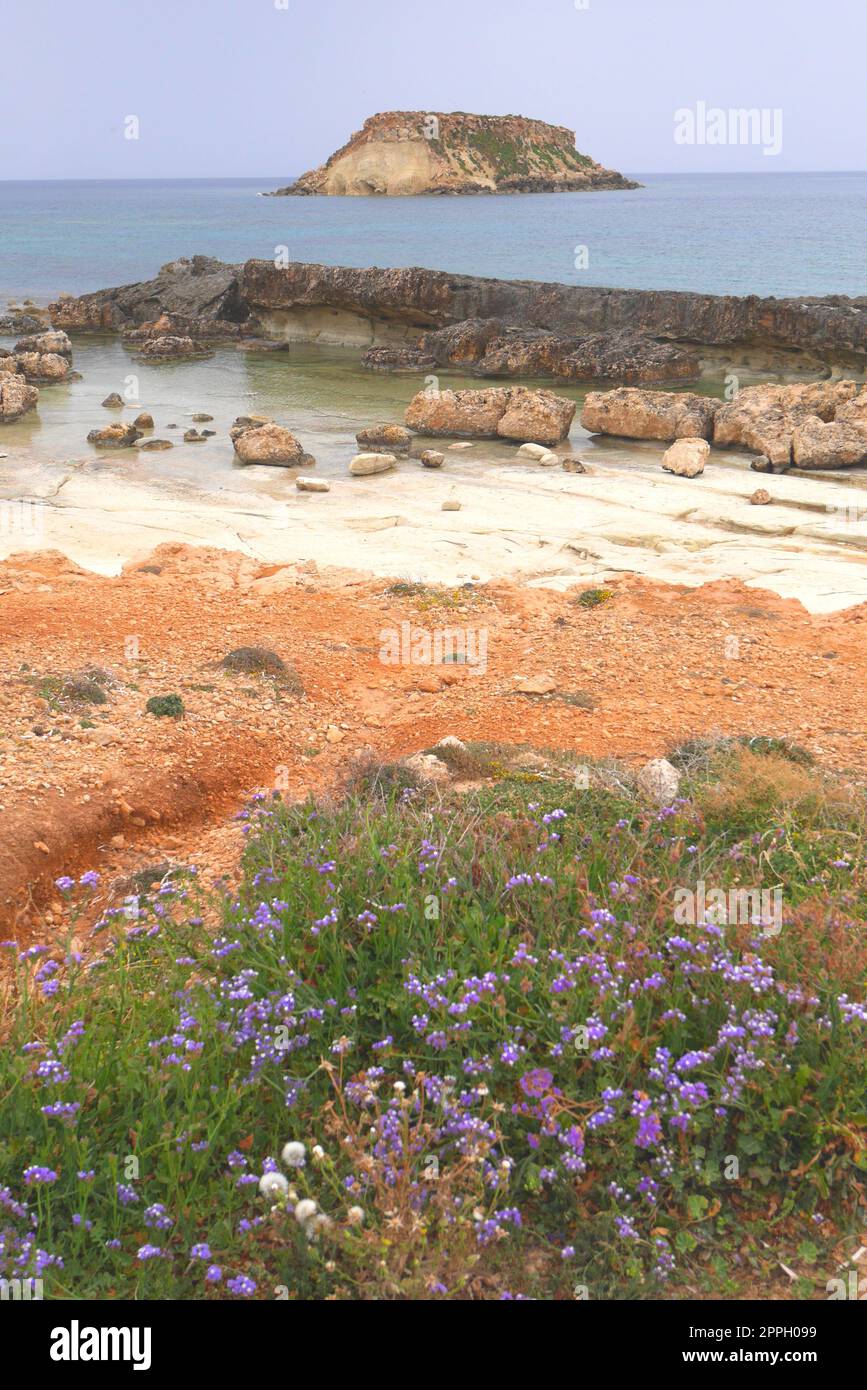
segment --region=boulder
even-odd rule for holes
[[[792,436],[792,459],[796,467],[810,469],[831,469],[854,466],[867,462],[867,421],[864,426],[839,419],[826,423],[816,416],[810,416],[795,429]]]
[[[412,441],[412,433],[402,425],[385,423],[364,428],[355,435],[360,452],[368,452],[381,450],[397,454],[407,454]]]
[[[356,476],[367,476],[390,470],[395,466],[396,458],[393,454],[367,452],[356,455],[352,460],[349,466],[350,473]]]
[[[643,795],[660,805],[671,804],[677,796],[680,783],[680,775],[675,767],[665,759],[655,759],[648,762],[637,775],[637,785]]]
[[[479,390],[424,390],[415,395],[405,411],[405,422],[408,427],[424,435],[431,436],[467,435],[476,438],[496,438],[498,424],[506,411],[511,392],[509,388],[490,388]]]
[[[574,401],[546,390],[532,390],[522,386],[511,389],[507,410],[499,422],[496,433],[503,438],[537,442],[549,446],[560,442],[567,437],[576,409]]]
[[[260,464],[289,467],[312,465],[314,461],[291,431],[273,421],[262,421],[260,417],[239,417],[231,429],[230,434],[237,459],[244,464]]]
[[[147,412],[141,412],[134,420],[135,427],[141,430],[154,429],[154,421],[152,415]]]
[[[15,352],[30,352],[55,354],[66,357],[71,361],[72,355],[72,346],[68,335],[63,330],[51,330],[43,332],[37,332],[21,339],[15,344]]]
[[[133,425],[119,422],[100,429],[95,429],[90,431],[87,436],[87,441],[98,447],[113,447],[117,448],[132,447],[141,436],[141,432]]]
[[[796,430],[813,416],[826,423],[834,420],[838,410],[858,396],[859,388],[853,381],[823,381],[814,383],[785,385],[765,384],[742,388],[731,402],[721,405],[715,416],[713,442],[720,447],[741,447],[751,449],[766,457],[774,467],[786,466],[792,463],[793,436]]]
[[[9,422],[17,419],[36,406],[39,395],[38,389],[26,383],[23,374],[3,374],[0,378],[0,422]]]
[[[675,442],[664,454],[662,460],[662,468],[679,476],[692,478],[702,473],[711,448],[705,439],[693,438],[682,438]]]
[[[163,335],[150,337],[140,344],[138,354],[143,360],[160,362],[182,360],[198,360],[213,357],[213,351],[189,336]]]
[[[718,401],[693,393],[650,391],[627,387],[605,392],[592,392],[587,394],[581,416],[581,425],[590,432],[636,439],[652,439],[671,442],[681,438],[711,438],[714,417],[720,405]]]
[[[437,436],[460,435],[476,438],[502,438],[536,442],[548,446],[560,442],[568,433],[575,410],[574,402],[547,390],[533,390],[523,387],[473,390],[444,390],[419,392],[410,403],[405,414],[406,425],[422,434]]]
[[[16,353],[15,359],[19,373],[23,375],[28,382],[45,382],[62,380],[69,375],[70,367],[69,359],[59,354],[34,351]]]

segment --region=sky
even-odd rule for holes
[[[864,170],[864,60],[867,20],[866,0],[675,0],[76,0],[13,0],[4,12],[0,118],[0,179],[254,177],[290,178],[320,163],[375,111],[398,109],[526,115],[575,129],[578,148],[609,167],[628,172]],[[766,112],[765,135],[754,142],[699,143],[697,132],[709,128],[698,104],[711,112],[747,108]]]

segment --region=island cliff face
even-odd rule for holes
[[[274,195],[343,195],[347,196],[537,192],[635,188],[640,186],[575,150],[575,134],[569,129],[518,116],[493,117],[462,113],[386,112],[371,116],[357,132],[319,168],[302,175],[293,185],[277,190]]]

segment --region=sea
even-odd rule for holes
[[[622,287],[784,296],[867,293],[867,173],[673,174],[633,173],[643,186],[634,191],[406,198],[272,198],[259,196],[292,181],[285,176],[250,179],[108,181],[0,181],[0,300],[28,297],[42,304],[64,291],[75,294],[149,278],[167,261],[201,252],[231,262],[274,257],[276,247],[287,247],[288,259],[353,266],[418,266],[476,275]]]
[[[61,292],[76,294],[152,277],[166,261],[202,252],[230,262],[281,254],[293,260],[360,266],[421,266],[459,273],[582,284],[782,296],[867,293],[865,242],[867,174],[680,175],[636,173],[643,186],[635,191],[383,199],[262,197],[292,180],[285,175],[252,179],[192,180],[0,182],[0,315],[9,301],[46,304]],[[123,419],[144,408],[154,414],[157,434],[175,441],[170,453],[137,455],[138,472],[218,490],[253,486],[273,489],[275,469],[234,469],[228,428],[239,413],[266,413],[293,427],[327,473],[342,473],[358,427],[380,420],[399,420],[420,379],[364,371],[358,350],[302,344],[263,354],[221,345],[209,361],[145,366],[115,337],[77,336],[73,362],[82,379],[40,388],[39,409],[0,431],[0,480],[13,487],[16,454],[126,472],[132,465],[130,451],[99,455],[86,442],[87,431],[117,417],[100,407],[105,396],[117,390],[128,403]],[[206,445],[182,443],[194,412],[212,413],[215,435]],[[443,372],[444,385],[478,385],[455,373]],[[580,404],[584,388],[557,385]],[[711,380],[699,388],[721,394],[723,381]],[[576,423],[574,445],[588,443]]]

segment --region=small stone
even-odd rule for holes
[[[123,849],[126,844],[125,838],[123,834],[115,834],[109,841],[111,848],[116,849]]]
[[[435,450],[425,450],[420,454],[420,459],[423,467],[433,469],[442,467],[444,460],[444,454]]]
[[[660,805],[671,804],[678,794],[680,782],[680,775],[675,767],[665,759],[656,759],[649,761],[637,775],[637,785],[643,794]]]
[[[212,415],[202,412],[197,412],[192,414],[191,419],[197,423],[212,421],[214,417]]]
[[[543,455],[537,458],[538,465],[546,467],[555,466],[560,463],[560,459],[558,455],[552,451],[546,451]]]
[[[152,415],[147,412],[141,412],[135,419],[133,423],[138,430],[154,429],[154,421]]]
[[[441,506],[441,510],[448,512],[456,512],[460,510],[462,505],[460,501],[454,498],[444,500]]]
[[[170,449],[173,447],[172,441],[157,438],[146,440],[146,441],[139,445],[140,450],[145,451],[158,451]]]
[[[350,474],[357,476],[367,476],[390,470],[395,467],[396,459],[393,454],[367,453],[360,453],[353,458],[349,466]]]
[[[587,471],[585,465],[581,460],[567,457],[562,459],[562,467],[566,472],[578,474],[583,474]]]
[[[190,429],[185,431],[183,436],[184,442],[206,442],[206,436],[195,429]]]
[[[754,491],[749,500],[752,505],[767,505],[772,501],[771,494],[765,489],[761,488]]]
[[[47,855],[50,853],[48,845],[43,841],[34,841],[34,848],[40,852]]]
[[[774,470],[769,458],[765,455],[761,455],[751,461],[750,467],[754,471],[762,473],[772,473]]]
[[[342,742],[346,736],[344,732],[336,726],[331,725],[327,728],[325,736],[327,742],[334,744]]]
[[[528,694],[543,695],[553,693],[557,688],[557,682],[548,676],[542,674],[522,679],[517,687],[517,694]]]
[[[102,406],[106,408],[123,408],[124,402],[119,393],[113,392],[102,401]]]
[[[468,441],[461,441],[450,444],[448,447],[450,451],[464,451],[474,447],[473,443]]]
[[[524,457],[536,460],[540,460],[551,451],[547,446],[531,442],[529,442],[520,446],[517,451],[518,457]]]
[[[327,480],[301,476],[297,476],[295,481],[296,487],[299,491],[322,493],[330,491],[330,484]]]

